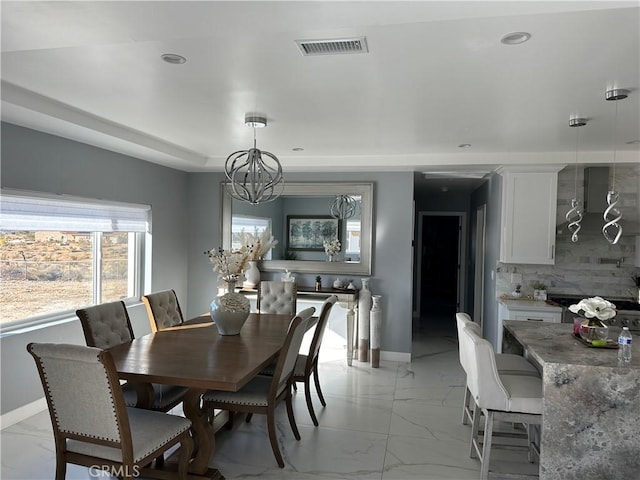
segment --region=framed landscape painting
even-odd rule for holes
[[[287,250],[310,251],[324,251],[323,242],[337,239],[342,242],[340,232],[340,220],[327,215],[309,215],[305,216],[287,215]]]

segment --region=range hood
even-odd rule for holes
[[[606,199],[609,186],[609,167],[586,167],[584,173],[584,207],[583,218],[580,224],[581,228],[577,237],[584,235],[602,235],[602,228],[604,224],[603,214],[607,206]],[[623,216],[620,222],[623,236],[636,235],[640,235],[640,224],[637,211],[634,218],[629,218],[635,215],[628,215],[623,209]],[[568,227],[569,222],[563,222],[557,226],[556,231],[557,235],[563,235],[567,236],[572,235]]]

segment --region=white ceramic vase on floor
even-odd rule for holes
[[[380,348],[381,334],[382,318],[381,299],[381,295],[372,295],[372,305],[370,319],[370,339],[371,361],[371,367],[378,368],[380,360]]]
[[[372,295],[369,286],[369,278],[362,278],[362,288],[359,293],[358,302],[358,327],[359,339],[358,360],[364,362],[370,361],[368,357],[370,345],[370,312],[372,304]]]

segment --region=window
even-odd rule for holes
[[[64,316],[80,307],[141,296],[143,276],[144,248],[149,234],[150,210],[149,206],[102,202],[74,197],[2,191],[0,201],[0,326],[4,327],[43,322]]]
[[[240,239],[240,234],[243,232],[257,236],[261,235],[267,228],[271,231],[271,218],[267,217],[254,217],[242,215],[233,215],[232,220],[232,250],[239,250],[242,246]],[[264,256],[264,260],[270,260],[272,253],[270,249]]]

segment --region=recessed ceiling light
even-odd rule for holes
[[[524,43],[531,38],[531,34],[527,32],[513,32],[505,35],[500,40],[502,44],[509,45],[516,45]]]
[[[471,144],[467,143],[462,143],[464,144],[460,144],[459,143],[458,148],[467,148],[471,147]]]
[[[186,62],[186,58],[182,56],[175,54],[162,54],[161,57],[165,62],[172,64],[183,64]]]
[[[304,151],[304,148],[302,147],[296,147],[292,148],[292,151],[301,152],[299,151]]]

